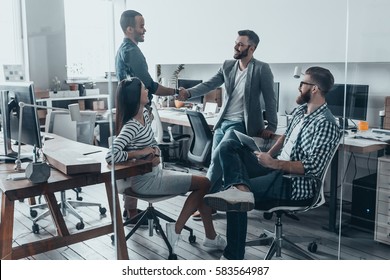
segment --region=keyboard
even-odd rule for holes
[[[355,135],[355,138],[357,138],[373,140],[389,143],[390,145],[390,132],[389,130],[377,129],[373,129],[370,131],[364,132],[360,132]]]
[[[382,134],[390,136],[390,130],[384,129],[372,129],[371,131],[374,133]]]

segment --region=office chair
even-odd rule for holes
[[[282,257],[282,249],[287,249],[305,259],[311,260],[316,259],[313,255],[307,252],[296,244],[289,238],[284,235],[282,229],[282,216],[284,215],[295,220],[300,220],[295,214],[297,213],[309,211],[318,207],[325,203],[324,191],[325,179],[328,170],[331,164],[332,160],[338,149],[338,144],[330,158],[329,158],[321,178],[316,178],[312,176],[290,175],[286,175],[284,176],[287,181],[297,177],[305,177],[314,179],[316,183],[312,185],[315,192],[314,198],[300,201],[282,200],[272,200],[259,202],[255,202],[255,209],[264,211],[263,217],[268,220],[271,219],[274,213],[276,214],[275,227],[274,232],[265,231],[258,239],[246,241],[246,246],[270,246],[270,247],[264,259],[267,260],[271,259],[276,253],[276,257]],[[309,252],[314,253],[317,251],[317,243],[313,241],[309,243],[307,248]],[[250,181],[256,185],[256,177]],[[305,238],[299,237],[299,241]],[[311,238],[312,241],[315,238]]]
[[[213,135],[211,130],[205,119],[204,115],[200,112],[192,111],[186,111],[187,116],[191,125],[193,136],[191,144],[187,156],[189,161],[193,163],[202,169],[209,166],[210,161],[212,144],[213,140]]]
[[[64,111],[53,111],[48,114],[46,124],[46,131],[69,139],[88,144],[93,144],[95,123],[96,119],[96,112],[92,111],[84,111],[80,112],[81,116],[81,120],[76,122],[71,121],[69,113]],[[61,191],[61,198],[59,202],[61,209],[63,215],[67,215],[68,211],[81,221],[76,224],[76,229],[80,230],[84,228],[83,218],[78,213],[75,208],[83,206],[97,206],[101,215],[106,214],[106,208],[102,207],[100,203],[86,202],[82,202],[82,197],[79,196],[81,188],[72,189],[76,192],[76,200],[70,200],[66,198],[65,191]],[[39,215],[35,209],[48,207],[46,203],[38,203],[40,204],[30,206],[30,215],[33,219],[32,231],[37,234],[39,233],[39,227],[37,222],[50,214],[50,211],[47,209]]]
[[[153,236],[153,229],[155,228],[156,232],[160,234],[169,250],[168,260],[177,260],[177,255],[173,253],[171,244],[170,244],[164,231],[161,226],[160,222],[160,218],[168,222],[175,222],[175,220],[169,217],[161,212],[157,210],[153,207],[153,203],[155,203],[175,197],[176,195],[143,195],[135,193],[130,189],[132,188],[127,188],[124,193],[125,195],[148,202],[148,207],[144,210],[139,213],[135,216],[127,220],[124,224],[125,227],[133,222],[131,221],[137,221],[137,222],[132,229],[126,236],[126,241],[130,238],[144,222],[147,219],[148,223],[149,236]],[[188,226],[184,226],[185,230],[189,231],[190,234],[188,239],[191,244],[196,242],[196,237],[193,233],[193,229],[189,228]],[[112,235],[111,238],[114,243],[114,235]]]
[[[151,124],[153,132],[154,132],[156,140],[161,151],[163,166],[163,168],[173,170],[189,173],[188,169],[180,167],[172,163],[172,159],[169,151],[172,149],[179,149],[181,154],[181,144],[185,141],[190,140],[190,135],[184,134],[174,135],[172,132],[172,127],[168,125],[167,131],[164,131],[160,117],[156,106],[154,102],[152,102],[151,107],[152,107],[153,119]],[[177,156],[180,160],[181,155]]]

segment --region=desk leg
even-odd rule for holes
[[[338,157],[339,153],[337,150],[332,160],[331,167],[330,189],[329,210],[328,227],[323,227],[326,229],[331,232],[333,232],[337,233],[336,219],[337,215],[337,202],[338,196],[337,198],[338,178]]]
[[[12,238],[13,234],[14,216],[14,201],[10,201],[2,191],[1,217],[0,232],[0,247],[1,259],[12,259]]]
[[[116,216],[116,222],[114,225],[113,205],[112,201],[113,202],[111,182],[107,182],[105,183],[107,195],[109,203],[110,211],[112,219],[113,227],[113,231],[117,233],[115,243],[117,254],[117,259],[120,260],[128,260],[129,258],[128,254],[126,241],[124,232],[124,228],[122,219],[120,206],[117,191],[115,191]],[[115,224],[116,226],[116,231],[114,228]]]
[[[45,198],[49,208],[58,232],[57,232],[59,236],[66,236],[70,235],[69,231],[66,225],[64,218],[62,214],[58,203],[54,194],[55,193],[48,193],[50,194],[45,194]]]

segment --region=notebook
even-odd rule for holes
[[[235,133],[242,145],[243,145],[249,148],[250,150],[255,151],[261,151],[261,148],[258,146],[253,138],[236,130],[234,130]]]

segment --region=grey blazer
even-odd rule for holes
[[[244,118],[247,134],[250,136],[258,136],[265,127],[262,113],[262,109],[266,109],[268,125],[267,129],[274,132],[276,131],[277,125],[276,97],[273,89],[274,83],[273,75],[268,64],[252,58],[248,65],[247,80],[246,79],[244,98]],[[238,60],[226,60],[216,74],[209,80],[189,89],[192,98],[203,95],[225,83],[225,90],[226,88],[222,107],[220,111],[218,120],[216,123],[215,128],[219,127],[223,121],[224,117],[226,113],[226,109],[231,101],[231,96],[233,92],[235,77],[238,65]],[[260,101],[261,93],[265,102],[265,108],[261,108]]]

